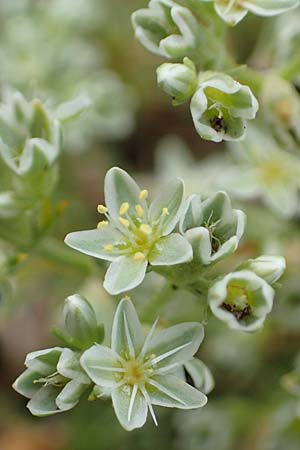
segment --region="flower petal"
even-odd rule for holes
[[[141,191],[139,187],[132,177],[123,170],[117,167],[112,167],[107,173],[105,177],[104,185],[105,201],[110,214],[114,219],[118,219],[119,215],[119,210],[122,203],[128,202],[131,207],[133,207],[132,211],[134,211],[135,205],[140,204],[144,209],[146,206],[145,200],[141,200],[139,196]],[[128,212],[130,215],[131,209]]]
[[[210,264],[211,260],[211,256],[212,248],[211,246],[209,230],[203,227],[199,227],[190,229],[186,232],[186,236],[192,247],[193,251],[193,258],[195,262],[199,262],[204,265]]]
[[[12,386],[14,390],[22,395],[27,398],[32,398],[35,393],[40,389],[41,385],[33,382],[41,377],[41,373],[34,371],[30,369],[26,369],[15,381]]]
[[[132,405],[132,398],[133,388],[129,385],[124,385],[112,391],[112,400],[114,409],[117,417],[120,423],[126,430],[130,431],[136,428],[142,427],[146,421],[148,409],[147,404],[145,399],[139,391],[137,391]],[[130,409],[131,409],[131,413],[129,414]]]
[[[116,260],[112,262],[107,271],[105,277],[104,281],[103,286],[111,295],[116,295],[122,292],[128,291],[134,288],[140,284],[143,280],[145,275],[148,262],[147,260],[136,260],[131,256],[119,256]]]
[[[187,239],[176,232],[170,235],[162,238],[158,240],[154,247],[149,256],[149,262],[153,265],[173,265],[186,262],[192,260],[193,256],[192,248]]]
[[[207,403],[207,397],[201,392],[186,383],[182,380],[172,375],[168,375],[166,376],[156,376],[151,379],[147,388],[151,402],[154,405],[184,409],[192,409],[202,407]]]
[[[72,380],[66,384],[56,399],[56,404],[60,410],[66,411],[71,409],[77,405],[81,396],[87,388],[87,384],[82,384],[76,380]]]
[[[161,193],[157,196],[155,198],[151,204],[149,211],[149,218],[152,225],[156,222],[162,222],[162,235],[165,236],[169,234],[173,230],[179,219],[184,207],[184,184],[182,180],[177,178],[168,183],[165,187],[161,189]],[[162,216],[163,208],[168,208],[168,214]]]
[[[244,0],[243,2],[244,6],[252,12],[258,15],[265,16],[271,16],[279,14],[293,8],[297,7],[299,4],[298,0],[248,0],[250,1]]]
[[[114,351],[107,347],[100,345],[95,345],[84,352],[80,359],[80,363],[83,368],[88,375],[95,384],[105,387],[113,387],[120,381],[123,372],[120,364],[118,360],[118,355]]]
[[[214,380],[211,372],[207,366],[203,362],[197,358],[193,358],[193,359],[185,363],[184,366],[187,371],[193,380],[194,386],[205,394],[209,394],[213,390],[214,386]]]
[[[151,340],[147,349],[147,354],[150,355],[153,362],[155,370],[163,368],[166,372],[169,366],[172,367],[174,363],[187,361],[191,359],[198,349],[204,337],[204,332],[203,327],[200,323],[193,322],[181,323],[157,332]]]
[[[133,304],[128,298],[124,298],[119,304],[114,317],[112,329],[112,339],[111,346],[113,351],[124,357],[137,356],[142,347],[144,340],[144,333]]]
[[[32,398],[28,403],[27,407],[33,415],[40,417],[52,415],[61,412],[58,408],[56,404],[56,398],[59,393],[60,388],[48,385],[41,388]]]
[[[103,249],[105,245],[114,245],[119,243],[124,240],[122,234],[116,229],[109,225],[104,229],[97,229],[74,232],[68,234],[65,239],[65,243],[70,247],[83,253],[97,258],[109,261],[113,261],[119,256],[119,252],[116,247],[113,247],[112,251],[108,252]]]
[[[86,374],[84,373],[80,364],[80,352],[75,352],[67,348],[64,348],[57,365],[57,371],[63,376],[70,379],[76,379],[77,382],[83,384],[90,384],[90,380]]]
[[[53,347],[55,348],[46,349],[29,353],[26,358],[25,365],[33,371],[37,372],[41,375],[45,375],[46,376],[55,372],[59,358],[63,350],[62,348],[58,347]]]

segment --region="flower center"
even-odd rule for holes
[[[135,359],[131,360],[129,360],[123,363],[123,366],[125,370],[124,375],[124,380],[126,384],[134,385],[136,384],[140,385],[145,383],[148,379],[147,375],[148,370],[144,367],[143,363],[138,361]]]
[[[250,315],[252,310],[251,305],[251,294],[246,287],[238,284],[230,284],[227,289],[227,295],[226,300],[222,303],[221,307],[227,311],[233,314],[237,320],[241,320]]]
[[[281,161],[272,160],[266,162],[261,165],[261,177],[264,183],[269,185],[280,182],[284,182],[286,180],[288,181],[289,178],[286,172],[284,165]]]
[[[127,202],[123,202],[119,208],[119,215],[118,219],[114,219],[109,215],[108,210],[104,205],[99,205],[97,209],[99,213],[104,214],[107,220],[99,222],[97,227],[104,230],[110,224],[120,232],[122,237],[118,242],[110,243],[104,245],[104,250],[108,253],[115,251],[120,255],[132,255],[136,261],[140,261],[145,260],[158,239],[161,237],[164,224],[169,212],[167,207],[162,208],[160,217],[156,220],[149,221],[148,210],[145,200],[147,199],[148,193],[145,189],[140,192],[140,199],[143,204],[131,205]]]
[[[38,379],[34,380],[34,384],[41,384],[45,387],[50,385],[56,387],[61,387],[65,386],[65,385],[68,380],[57,372],[54,373],[45,377],[42,377]]]

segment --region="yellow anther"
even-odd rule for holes
[[[127,228],[129,227],[130,223],[127,219],[120,217],[118,218],[120,219],[118,219],[120,223],[121,224]]]
[[[101,221],[97,224],[97,228],[100,229],[104,229],[108,226],[109,222],[104,220],[102,221]]]
[[[113,250],[113,245],[111,244],[105,244],[104,247],[103,246],[105,252],[112,252]]]
[[[123,299],[130,300],[131,300],[131,297],[129,295],[125,295],[123,298]]]
[[[133,257],[134,260],[137,261],[142,261],[146,259],[144,258],[146,258],[144,253],[140,252],[136,252]]]
[[[136,212],[138,216],[139,217],[143,217],[144,213],[144,210],[140,204],[137,204],[135,207]]]
[[[169,211],[167,207],[164,207],[162,210],[162,215],[164,216],[168,216],[169,215]]]
[[[130,206],[128,202],[123,202],[125,203],[122,203],[119,210],[119,214],[121,215],[125,215],[128,211]]]
[[[150,235],[152,233],[152,229],[151,226],[150,226],[147,224],[141,224],[139,229],[140,229],[141,232],[147,235]]]
[[[97,211],[101,214],[104,214],[108,212],[108,210],[106,206],[102,205],[98,205],[97,207]]]
[[[148,190],[145,189],[141,191],[139,195],[140,200],[146,200],[148,197]]]

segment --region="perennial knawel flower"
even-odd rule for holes
[[[231,141],[236,140],[240,140],[245,136],[246,126],[245,120],[254,119],[258,110],[258,101],[248,86],[242,85],[227,74],[208,71],[199,73],[198,80],[198,88],[192,98],[190,108],[194,124],[197,132],[204,139],[219,142],[223,140]]]
[[[73,408],[78,402],[84,391],[88,388],[90,381],[88,377],[80,366],[79,360],[80,354],[67,348],[54,347],[54,348],[42,350],[30,353],[26,357],[25,364],[27,368],[17,379],[13,384],[13,388],[22,395],[30,399],[27,406],[32,414],[38,416],[46,416],[66,411]]]
[[[239,270],[235,272],[230,273],[213,284],[208,293],[208,302],[214,315],[221,320],[227,322],[228,326],[233,329],[250,332],[255,331],[261,327],[267,315],[272,310],[274,295],[274,290],[265,280],[249,270]]]
[[[172,233],[179,219],[184,207],[184,185],[180,179],[176,179],[167,185],[157,197],[148,205],[148,191],[140,189],[133,179],[126,172],[119,168],[111,168],[105,176],[105,194],[106,206],[98,205],[98,212],[104,215],[105,219],[99,222],[97,229],[77,232],[68,234],[65,240],[66,244],[75,249],[92,256],[112,262],[104,279],[104,287],[110,294],[117,294],[134,288],[143,281],[148,264],[155,266],[165,265],[170,266],[192,260],[192,248],[186,239],[178,233]]]
[[[183,380],[181,375],[177,376],[178,371],[184,363],[192,359],[203,339],[204,334],[202,325],[198,323],[182,323],[155,333],[156,321],[145,338],[142,328],[133,305],[128,298],[124,298],[119,304],[113,321],[111,341],[111,348],[100,345],[96,345],[85,351],[81,358],[81,365],[93,382],[111,394],[114,409],[119,421],[125,429],[130,430],[144,426],[149,410],[155,423],[157,422],[152,405],[190,409],[202,407],[207,403],[207,397],[197,389],[189,385]]]
[[[264,203],[272,209],[277,214],[284,217],[291,217],[299,211],[300,163],[298,158],[294,154],[283,151],[272,137],[262,129],[250,126],[248,130],[247,137],[242,142],[231,144],[236,162],[224,177],[223,181],[229,191],[239,198],[249,199],[254,198],[261,197]]]
[[[210,2],[214,1],[215,10],[220,17],[230,25],[235,25],[243,19],[247,15],[248,11],[260,16],[273,16],[282,13],[298,6],[299,4],[299,0],[201,0]]]
[[[186,237],[192,246],[193,250],[193,260],[205,265],[214,263],[231,254],[236,250],[245,228],[246,216],[241,210],[237,210],[232,208],[229,196],[224,192],[220,191],[206,199],[203,202],[200,195],[191,195],[188,200],[187,208],[185,213],[180,221],[180,230]]]
[[[181,59],[187,56],[191,58],[198,57],[204,53],[202,48],[203,44],[204,34],[201,26],[190,9],[182,6],[172,0],[151,0],[147,9],[141,9],[133,13],[132,17],[132,21],[136,37],[146,49],[154,53],[167,58],[172,58]]]

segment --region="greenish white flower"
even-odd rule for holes
[[[262,255],[254,259],[250,259],[242,263],[238,268],[238,270],[249,270],[255,273],[260,277],[264,279],[267,283],[272,284],[276,283],[282,276],[286,268],[286,264],[285,260],[282,256],[268,255]]]
[[[192,248],[186,239],[178,233],[172,233],[182,213],[184,206],[184,183],[179,179],[175,179],[162,189],[160,194],[156,196],[149,206],[147,199],[148,195],[148,190],[141,190],[134,180],[123,170],[115,167],[109,170],[106,175],[104,188],[106,205],[99,205],[97,210],[107,218],[99,223],[97,229],[77,232],[68,234],[65,240],[66,244],[75,249],[91,256],[111,262],[105,276],[104,287],[110,294],[117,294],[134,288],[143,281],[148,264],[155,266],[170,266],[186,262],[192,259]]]
[[[249,127],[246,139],[239,143],[230,144],[234,154],[235,162],[228,174],[227,180],[223,179],[226,184],[226,188],[236,196],[243,199],[262,198],[263,202],[277,214],[287,218],[291,217],[299,212],[300,165],[300,161],[296,156],[281,149],[276,142],[268,132],[268,129],[264,130],[259,128]]]
[[[66,298],[63,312],[65,328],[70,338],[71,343],[80,349],[87,348],[97,342],[101,342],[103,337],[103,328],[98,324],[95,312],[90,303],[83,297],[77,294],[76,294]]]
[[[245,17],[249,11],[259,16],[273,16],[282,13],[298,6],[299,4],[299,0],[201,0],[204,1],[214,1],[215,10],[220,17],[226,22],[231,25],[235,25]]]
[[[183,64],[177,64],[165,63],[158,67],[157,72],[157,81],[159,86],[168,94],[173,98],[173,105],[179,105],[186,102],[194,93],[197,88],[197,76],[195,64],[187,57],[183,59]]]
[[[272,310],[274,295],[274,290],[265,280],[249,270],[243,270],[230,273],[218,281],[213,284],[208,293],[208,302],[212,312],[219,319],[227,323],[230,328],[241,331],[252,332],[260,328],[263,324],[267,315]]]
[[[299,119],[300,115],[300,99],[297,91],[293,84],[275,75],[270,75],[265,77],[260,97],[261,110],[267,123],[270,125],[274,134],[285,149],[293,149],[300,144],[300,123]]]
[[[190,9],[179,5],[174,0],[150,0],[148,8],[141,9],[133,13],[132,17],[132,21],[136,37],[145,48],[151,52],[167,58],[171,58],[182,59],[187,56],[193,59],[203,53],[203,29]]]
[[[153,408],[153,405],[185,409],[199,408],[206,404],[207,400],[205,395],[176,376],[176,371],[187,361],[191,360],[203,339],[204,334],[202,325],[198,323],[182,323],[155,333],[156,320],[146,338],[133,305],[129,299],[125,298],[119,304],[115,314],[112,330],[111,347],[96,345],[85,351],[81,358],[81,365],[95,384],[110,391],[114,409],[118,419],[123,427],[129,431],[143,426],[149,410],[155,423],[157,422]]]
[[[196,130],[203,139],[219,142],[223,140],[240,140],[244,137],[246,128],[245,120],[254,119],[258,109],[258,103],[250,88],[241,84],[225,73],[209,72],[200,72],[198,80],[198,88],[192,98],[190,107],[193,120]]]
[[[22,395],[30,399],[27,406],[31,413],[36,416],[47,416],[72,409],[78,402],[80,397],[90,384],[90,380],[80,366],[79,360],[80,354],[71,350],[66,348],[54,347],[54,348],[42,350],[30,353],[26,357],[25,364],[27,368],[17,379],[13,384],[13,388]]]
[[[39,171],[44,171],[52,166],[59,154],[61,149],[61,131],[59,121],[54,119],[44,107],[40,100],[35,99],[31,102],[26,101],[22,94],[18,92],[11,94],[7,94],[7,98],[0,106],[0,155],[8,167],[18,175],[22,176]]]
[[[193,195],[189,197],[186,211],[180,222],[180,230],[186,237],[190,243],[193,249],[193,260],[199,262],[204,265],[208,265],[214,263],[235,252],[245,229],[246,217],[243,212],[232,208],[229,196],[224,192],[220,191],[203,201],[200,195]]]

